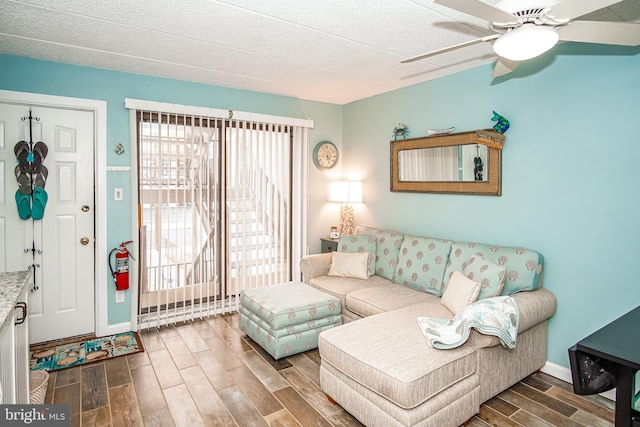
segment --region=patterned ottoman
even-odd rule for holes
[[[277,359],[316,348],[320,332],[342,324],[340,299],[320,291],[301,282],[289,282],[283,284],[253,289],[244,290],[241,295],[239,314],[239,326],[246,334],[262,347],[273,357]]]

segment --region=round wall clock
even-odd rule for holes
[[[313,160],[316,167],[321,170],[324,170],[332,168],[337,164],[338,158],[338,151],[336,146],[332,143],[328,141],[320,141],[315,147],[313,153]]]

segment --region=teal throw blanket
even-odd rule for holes
[[[446,319],[425,317],[418,317],[417,322],[429,345],[437,349],[450,349],[458,347],[465,343],[469,336],[471,328],[475,328],[479,333],[497,336],[505,347],[511,349],[515,348],[519,321],[519,311],[514,299],[508,295],[480,300],[467,306],[464,311],[460,313],[450,320]]]

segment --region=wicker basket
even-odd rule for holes
[[[47,371],[41,370],[30,371],[29,377],[30,395],[30,404],[44,404],[45,397],[47,389],[49,374]]]

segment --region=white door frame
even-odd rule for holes
[[[141,260],[143,255],[139,252],[140,218],[140,211],[138,192],[138,146],[137,142],[138,138],[137,117],[137,113],[135,109],[129,109],[130,142],[131,173],[130,171],[131,182],[132,226],[131,238],[137,260]],[[139,277],[139,262],[134,262],[129,263],[130,267],[129,273],[130,277],[131,289],[130,293],[131,309],[129,328],[126,330],[138,331],[138,313]]]
[[[95,224],[94,295],[95,313],[94,326],[96,336],[104,336],[109,334],[108,316],[107,275],[107,269],[106,265],[107,255],[106,241],[107,231],[106,210],[107,212],[106,183],[107,111],[107,102],[96,100],[48,95],[34,93],[0,90],[0,102],[7,102],[29,106],[37,105],[44,107],[63,108],[77,110],[91,111],[94,115],[94,169],[95,197],[94,218]]]

